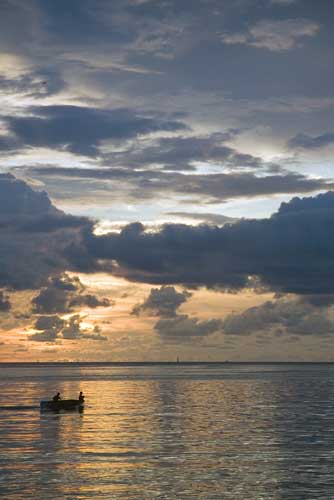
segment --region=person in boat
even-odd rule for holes
[[[80,404],[83,404],[84,402],[84,398],[85,400],[83,393],[84,392],[80,392],[78,399]]]
[[[56,402],[61,400],[60,393],[58,392],[53,398],[53,400],[52,398],[53,402]]]

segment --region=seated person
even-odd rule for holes
[[[78,399],[80,404],[81,402],[81,405],[84,401],[84,396],[82,392],[80,392]]]
[[[60,400],[61,400],[60,394],[59,392],[53,397],[53,401],[56,402]]]

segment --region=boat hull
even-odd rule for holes
[[[83,403],[79,402],[79,400],[76,400],[72,399],[74,400],[70,400],[48,401],[41,401],[40,404],[40,410],[43,411],[52,411],[56,412],[63,411],[83,411]]]

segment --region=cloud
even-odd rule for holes
[[[334,192],[329,192],[312,198],[299,199],[295,198],[290,203],[282,204],[280,210],[268,219],[250,220],[242,220],[232,225],[226,225],[221,228],[203,225],[199,226],[190,226],[179,224],[165,224],[158,233],[146,232],[144,226],[138,223],[126,226],[121,232],[98,236],[89,235],[86,244],[91,255],[96,259],[115,259],[119,265],[112,272],[131,280],[159,284],[183,284],[189,286],[201,286],[222,287],[228,289],[241,289],[249,285],[249,276],[258,276],[264,285],[277,292],[304,294],[327,294],[334,293],[334,276],[332,270],[332,260],[334,256],[334,244],[327,230],[334,222]]]
[[[136,305],[133,310],[133,314],[138,315],[147,312],[159,317],[158,321],[155,323],[154,328],[164,342],[187,342],[196,337],[204,337],[209,335],[220,329],[222,325],[221,321],[216,319],[201,321],[195,317],[193,318],[186,314],[178,314],[178,308],[190,298],[193,294],[185,290],[178,292],[171,286],[161,286],[163,287],[151,289],[150,293],[146,300],[141,304]]]
[[[318,149],[329,145],[334,144],[334,133],[330,132],[331,133],[327,133],[317,136],[311,136],[302,133],[298,134],[292,138],[288,142],[288,146],[293,149],[297,148],[312,150]]]
[[[5,152],[8,153],[12,151],[12,152],[16,152],[18,145],[17,141],[12,136],[3,134],[4,135],[0,135],[0,151],[1,153]]]
[[[97,325],[95,325],[92,331],[93,332],[85,332],[82,338],[83,338],[86,340],[105,341],[109,340],[108,339],[107,337],[102,335],[101,332],[101,328]]]
[[[33,312],[41,314],[66,313],[71,312],[74,307],[86,306],[91,308],[102,307],[106,307],[110,305],[110,301],[106,298],[100,299],[92,294],[84,294],[85,288],[78,277],[71,277],[65,273],[64,275],[49,278],[47,286],[42,288],[38,295],[32,300],[33,306]]]
[[[46,192],[40,192],[32,190],[25,182],[17,179],[10,174],[0,174],[0,192],[1,208],[0,219],[5,220],[20,217],[40,216],[41,214],[49,216],[61,215],[62,212],[53,207]]]
[[[7,297],[3,291],[0,291],[0,312],[6,312],[10,310],[11,308],[11,304],[8,297]]]
[[[37,319],[35,323],[34,328],[40,332],[34,334],[29,337],[31,341],[46,342],[55,342],[57,339],[65,323],[63,319],[56,315],[51,316],[42,316]]]
[[[146,300],[141,304],[136,305],[133,310],[133,314],[139,314],[144,311],[150,311],[159,316],[166,317],[174,317],[178,308],[191,297],[192,294],[186,290],[178,293],[175,288],[171,286],[162,286],[160,289],[152,288],[150,294]]]
[[[81,292],[84,288],[79,279],[75,277],[72,278],[65,274],[62,276],[58,276],[50,278],[46,287],[43,287],[39,293],[32,301],[34,307],[33,310],[36,313],[45,314],[71,312],[70,303],[75,294]]]
[[[58,340],[89,340],[104,341],[108,339],[105,336],[101,335],[99,328],[95,328],[91,331],[82,329],[81,326],[82,318],[77,313],[66,319],[64,319],[57,315],[40,316],[35,322],[34,329],[38,330],[40,331],[30,336],[29,339],[33,341],[44,342],[55,342]]]
[[[73,340],[84,339],[88,340],[105,341],[107,340],[107,337],[101,335],[99,328],[94,327],[92,332],[82,329],[81,326],[82,318],[78,315],[72,315],[66,323],[62,331],[62,335],[63,339]]]
[[[71,317],[62,331],[62,335],[64,339],[73,340],[79,339],[82,335],[83,333],[81,329],[81,320],[82,322],[80,315],[75,315]]]
[[[15,289],[28,289],[39,288],[45,284],[49,276],[61,273],[76,266],[66,258],[65,249],[74,244],[80,244],[83,230],[91,230],[93,222],[86,218],[69,216],[54,207],[45,192],[34,191],[24,182],[9,174],[0,174],[0,229],[1,235],[0,258],[0,285]],[[78,267],[84,264],[84,257],[82,253],[82,263],[77,262]]]
[[[300,0],[269,0],[270,4],[277,5],[282,5],[282,6],[295,4]]]
[[[232,314],[226,317],[223,322],[223,330],[226,335],[248,335],[262,332],[268,337],[271,332],[278,333],[280,337],[284,333],[292,335],[308,335],[325,336],[334,334],[334,318],[331,308],[327,307],[319,307],[312,304],[299,298],[291,297],[284,297],[274,301],[268,301],[259,306],[250,308],[239,314]]]
[[[99,155],[99,147],[103,140],[112,140],[116,141],[129,139],[154,132],[163,131],[173,132],[187,129],[186,125],[178,121],[164,120],[136,112],[126,108],[110,110],[78,106],[61,105],[32,107],[29,116],[7,116],[5,120],[10,131],[17,139],[22,147],[30,146],[48,148],[68,151],[77,154],[95,157]]]
[[[300,18],[295,19],[273,20],[268,19],[259,21],[246,31],[237,33],[226,33],[221,36],[225,44],[243,44],[259,48],[263,48],[275,52],[286,51],[300,46],[300,40],[306,37],[313,37],[320,31],[320,25],[312,20]]]
[[[197,213],[189,212],[166,212],[165,215],[179,218],[184,219],[188,219],[194,221],[200,221],[209,224],[217,225],[221,226],[228,223],[233,223],[240,219],[219,214],[213,213],[205,213],[195,212]]]
[[[9,100],[7,107],[11,110],[10,99],[16,99],[18,104],[22,103],[26,100],[43,100],[58,93],[66,88],[66,84],[57,71],[57,70],[45,67],[41,70],[37,68],[35,69],[26,68],[23,74],[9,76],[15,67],[16,60],[11,59],[9,66],[4,72],[2,77],[1,72],[2,66],[0,70],[0,85],[2,97],[6,96]],[[2,61],[1,54],[0,56],[0,64]],[[5,110],[3,108],[2,113],[4,114]]]
[[[159,167],[168,170],[176,170],[178,171],[195,169],[195,163],[211,163],[215,165],[221,165],[227,168],[265,168],[266,165],[261,158],[253,156],[249,154],[241,153],[226,144],[238,134],[238,130],[232,129],[222,133],[214,133],[210,135],[202,136],[193,136],[163,137],[154,141],[150,140],[138,141],[129,148],[121,152],[112,153],[106,156],[106,161],[110,161],[114,165],[125,166],[142,167],[143,165]]]
[[[324,193],[312,198],[294,198],[288,203],[283,203],[278,212],[267,219],[249,220],[245,219],[219,227],[208,225],[191,226],[183,224],[166,224],[155,232],[147,231],[141,223],[134,223],[123,227],[122,231],[101,235],[93,234],[93,222],[81,217],[77,227],[62,227],[62,211],[57,215],[61,224],[46,232],[30,232],[23,228],[23,221],[40,217],[43,210],[49,213],[55,210],[46,196],[34,192],[25,184],[6,174],[0,178],[0,184],[5,183],[9,201],[11,191],[16,202],[13,206],[13,213],[18,215],[13,218],[6,204],[1,222],[0,281],[2,286],[17,289],[44,288],[35,299],[34,305],[40,311],[57,312],[81,305],[88,306],[106,305],[104,299],[95,299],[80,289],[79,283],[59,276],[66,271],[94,272],[101,270],[135,281],[163,285],[183,284],[187,286],[203,286],[237,290],[251,285],[250,277],[257,277],[265,287],[278,292],[315,296],[334,294],[332,263],[334,248],[328,229],[334,222],[334,192]],[[174,310],[178,300],[187,298],[170,289],[155,293],[158,300],[148,302],[158,307],[160,297],[164,294],[170,298],[170,311]]]
[[[278,216],[285,215],[295,215],[306,216],[308,212],[310,216],[318,216],[320,217],[328,215],[331,216],[334,205],[334,191],[328,191],[330,192],[320,194],[315,197],[308,197],[302,198],[296,197],[292,198],[289,202],[283,202],[281,205],[277,214]],[[275,213],[274,215],[271,217],[275,217]]]
[[[205,337],[221,329],[222,327],[222,322],[218,319],[214,319],[203,321],[199,321],[198,318],[192,318],[187,315],[183,314],[181,315],[177,315],[173,318],[162,318],[156,323],[154,328],[164,341],[169,342],[186,342],[191,340],[195,337]]]
[[[235,198],[246,197],[250,198],[272,194],[287,193],[296,193],[318,191],[334,187],[334,183],[329,179],[311,178],[301,174],[292,173],[258,176],[252,173],[245,172],[241,173],[193,174],[184,174],[177,172],[166,172],[151,170],[138,170],[115,168],[91,169],[51,167],[30,168],[29,173],[36,175],[52,187],[52,179],[61,179],[68,184],[68,179],[88,179],[118,182],[122,195],[123,200],[139,200],[151,199],[181,194],[191,198],[194,202],[209,203],[216,203]],[[70,197],[74,199],[76,186],[73,181]],[[82,199],[84,195],[81,188],[78,194]],[[108,187],[104,182],[103,187],[106,191]]]
[[[108,307],[111,305],[111,301],[107,298],[100,298],[95,295],[91,294],[81,294],[83,295],[78,295],[72,298],[70,305],[72,307],[85,306],[91,308],[104,307]]]

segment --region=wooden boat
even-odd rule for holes
[[[78,400],[74,399],[66,399],[68,400],[48,401],[40,401],[40,410],[43,411],[53,411],[57,412],[62,410],[67,411],[83,411],[84,403]]]

